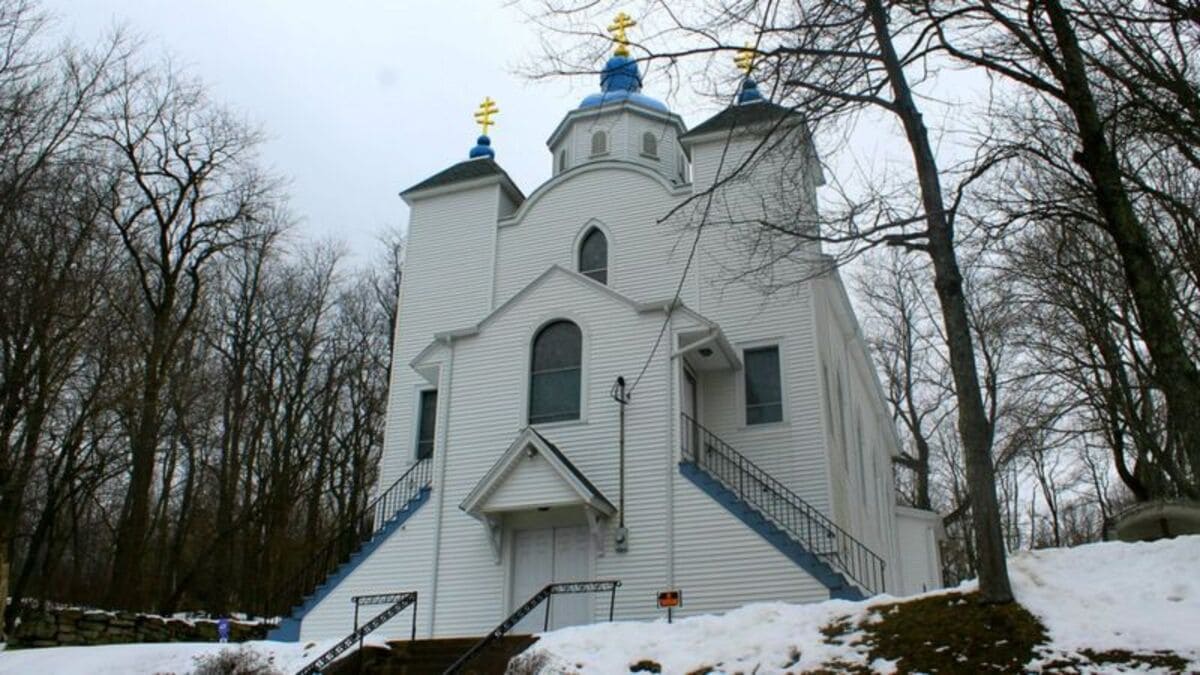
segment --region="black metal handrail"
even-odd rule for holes
[[[304,566],[286,578],[267,599],[263,612],[263,616],[284,616],[307,595],[317,588],[332,572],[364,544],[386,527],[404,506],[420,495],[421,491],[429,488],[432,474],[432,463],[430,459],[419,459],[385,490],[353,516],[348,523],[314,553],[310,555]]]
[[[296,673],[296,675],[312,675],[320,672],[357,642],[361,653],[362,639],[384,623],[411,605],[413,606],[413,636],[415,640],[415,630],[417,591],[382,594],[367,596],[355,596],[352,600],[355,604],[355,628],[351,633]],[[387,604],[391,605],[362,625],[358,626],[358,609],[360,605],[379,604]],[[360,652],[359,658],[363,658]]]
[[[610,592],[609,622],[613,620],[616,590],[622,583],[618,580],[603,580],[601,581],[582,581],[553,583],[549,584],[528,600],[484,637],[477,642],[444,671],[442,675],[456,675],[468,663],[491,644],[506,634],[542,602],[557,594],[593,593]],[[544,622],[544,630],[548,629],[551,603],[547,602],[546,615]]]
[[[699,467],[757,510],[762,515],[802,544],[807,550],[820,557],[862,588],[867,595],[883,592],[886,588],[884,560],[798,495],[685,413],[681,413],[683,428],[683,460]]]

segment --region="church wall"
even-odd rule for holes
[[[675,558],[674,573],[675,586],[683,590],[684,602],[681,616],[723,611],[752,602],[816,602],[829,599],[829,590],[689,481],[681,477],[675,483]]]
[[[431,608],[427,600],[430,596],[429,552],[432,546],[437,518],[432,503],[426,503],[304,617],[301,626],[300,641],[347,635],[352,631],[354,606],[350,599],[355,595],[409,591],[418,591],[418,635],[426,634]],[[386,634],[407,636],[410,629],[413,609],[409,608],[385,625]],[[369,606],[360,613],[360,622],[382,610],[385,606]]]
[[[520,219],[502,224],[499,233],[498,258],[497,303],[501,303],[523,288],[551,265],[557,264],[569,269],[577,269],[577,245],[580,234],[594,221],[608,233],[609,261],[609,287],[640,302],[666,300],[671,297],[687,256],[686,243],[678,250],[672,250],[680,234],[670,226],[656,223],[680,197],[672,194],[661,181],[623,165],[605,164],[581,168],[544,194]],[[631,354],[631,362],[638,359]]]
[[[846,312],[848,302],[839,283],[830,277],[816,284],[821,291],[817,314],[824,329],[820,333],[822,358],[828,366],[826,395],[834,425],[834,446],[831,484],[835,492],[835,520],[888,562],[889,588],[895,591],[899,580],[899,543],[897,539],[891,454],[894,450],[895,438],[886,406],[877,389],[874,369],[852,319]]]
[[[562,273],[553,274],[486,325],[480,335],[454,342],[452,390],[449,403],[453,406],[447,440],[441,551],[435,566],[439,576],[435,630],[437,635],[476,635],[498,623],[510,610],[507,552],[496,565],[484,526],[457,507],[525,425],[529,348],[535,330],[549,320],[565,317],[578,322],[584,334],[584,418],[579,422],[547,424],[538,427],[613,503],[617,503],[617,405],[607,396],[617,374],[632,376],[628,344],[650,344],[659,326],[661,313],[639,313],[629,305]],[[662,517],[666,469],[667,418],[661,401],[665,398],[663,368],[652,367],[638,389],[639,402],[628,409],[627,470],[627,513],[632,545],[630,554],[614,554],[609,533],[606,554],[594,561],[596,578],[619,578],[625,583],[618,595],[618,611],[625,618],[650,615],[654,593],[665,581],[665,524]],[[597,598],[596,611],[606,614],[607,605]]]

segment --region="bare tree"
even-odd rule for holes
[[[1193,413],[1200,407],[1200,368],[1192,354],[1175,304],[1180,292],[1158,255],[1152,230],[1139,215],[1131,185],[1139,182],[1122,160],[1114,134],[1120,133],[1121,99],[1135,102],[1145,127],[1165,132],[1184,156],[1194,156],[1194,126],[1198,87],[1186,66],[1197,45],[1197,26],[1181,3],[1085,1],[1066,6],[1058,0],[1041,0],[1037,2],[923,3],[921,10],[937,37],[938,45],[955,59],[989,71],[1052,111],[1065,111],[1074,148],[1069,156],[1085,176],[1099,225],[1111,240],[1142,327],[1141,336],[1154,367],[1155,384],[1166,402],[1169,430],[1187,452],[1192,466],[1200,464],[1200,418]],[[1124,92],[1114,106],[1102,105],[1096,91]],[[1172,92],[1167,105],[1159,95],[1165,91]],[[1200,471],[1190,478],[1200,487]]]
[[[229,113],[206,101],[202,86],[168,69],[126,79],[96,134],[109,148],[111,178],[104,195],[109,223],[118,234],[140,291],[140,302],[126,318],[143,353],[136,398],[129,407],[131,477],[119,525],[109,603],[141,607],[145,597],[142,568],[150,523],[151,490],[156,454],[160,449],[166,388],[172,365],[181,354],[181,345],[201,301],[204,278],[215,258],[243,242],[247,223],[267,223],[274,203],[275,185],[252,164],[260,135]]]

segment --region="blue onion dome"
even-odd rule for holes
[[[625,55],[614,55],[606,63],[600,77],[602,90],[606,92],[624,90],[634,92],[640,92],[642,85],[642,81],[636,61]]]
[[[610,103],[629,101],[654,110],[668,112],[667,106],[661,102],[641,93],[642,79],[636,61],[627,55],[619,54],[610,57],[600,75],[601,91],[585,97],[579,105],[580,109],[600,106]]]
[[[743,81],[737,97],[737,102],[739,105],[764,101],[765,99],[759,91],[755,80],[748,75]]]
[[[482,135],[477,138],[477,143],[469,152],[469,158],[487,157],[494,158],[495,153],[491,146],[490,138],[486,135]]]

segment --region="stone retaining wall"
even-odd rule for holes
[[[10,647],[42,647],[128,643],[178,642],[216,642],[218,638],[217,621],[203,619],[187,620],[131,613],[65,608],[27,611],[10,637]],[[268,631],[275,627],[271,624],[230,621],[230,642],[265,639]]]

